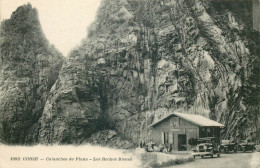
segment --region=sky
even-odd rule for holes
[[[0,4],[1,6],[0,10],[1,14],[1,20],[5,19],[9,19],[13,11],[14,11],[20,6],[29,2],[34,7],[38,9],[39,17],[43,30],[46,36],[50,43],[54,45],[66,57],[70,50],[79,45],[82,39],[86,37],[87,33],[87,27],[93,22],[95,18],[96,12],[99,6],[101,0],[0,0]]]

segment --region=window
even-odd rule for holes
[[[168,132],[164,132],[164,144],[168,144],[169,142],[169,133]]]

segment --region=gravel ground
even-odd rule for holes
[[[172,166],[170,167],[173,168],[260,168],[260,153],[258,152],[251,153],[249,152],[247,153],[239,153],[233,154],[235,153],[227,154],[221,154],[220,158],[215,157],[213,158],[207,157],[203,158],[199,158],[199,157],[193,162],[187,163],[182,165]]]

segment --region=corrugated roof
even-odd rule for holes
[[[152,127],[158,124],[164,120],[172,116],[176,116],[181,118],[194,124],[202,127],[225,127],[224,125],[217,122],[209,119],[205,117],[200,115],[190,114],[174,112],[175,113],[172,113],[165,117],[150,125],[150,127]]]

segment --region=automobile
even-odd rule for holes
[[[254,143],[250,142],[247,141],[247,140],[243,140],[239,142],[238,145],[238,150],[241,151],[245,152],[248,151],[254,152],[254,151],[256,148]]]
[[[199,138],[198,141],[198,145],[192,150],[193,152],[193,157],[195,160],[196,156],[201,156],[202,159],[205,156],[209,156],[213,158],[215,154],[216,155],[218,156],[216,157],[220,157],[220,152],[218,143],[216,142],[216,138],[212,137],[208,137],[204,138]]]
[[[229,140],[221,140],[221,143],[219,147],[220,152],[222,153],[226,152],[224,153],[229,153],[230,151],[234,151],[232,152],[237,153],[237,144],[235,143],[233,143]]]

